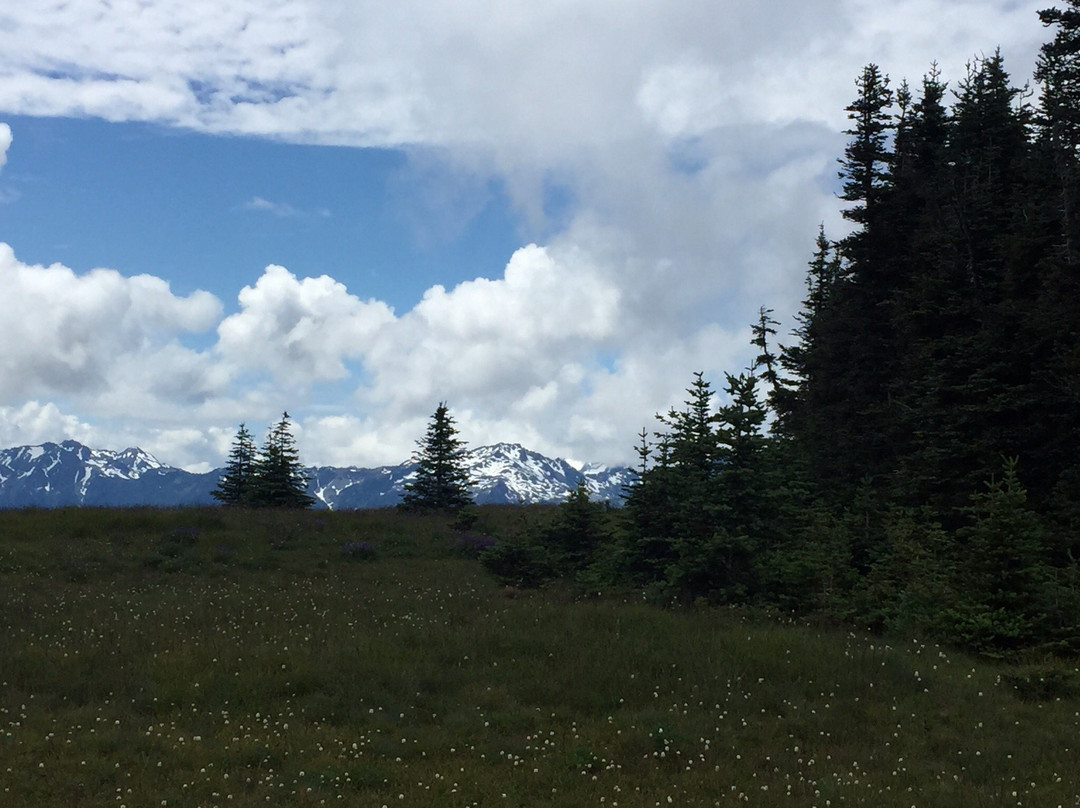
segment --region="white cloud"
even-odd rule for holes
[[[647,121],[655,125],[663,136],[670,139],[699,136],[722,124],[727,116],[723,104],[725,93],[719,71],[714,67],[702,64],[670,64],[657,67],[648,72],[638,90],[637,101]]]
[[[218,327],[218,349],[228,362],[238,367],[268,370],[279,380],[300,388],[317,381],[340,379],[347,375],[346,361],[361,357],[375,334],[394,318],[391,309],[380,301],[362,301],[349,294],[345,286],[327,276],[299,280],[284,267],[269,265],[254,286],[244,287],[238,296],[242,311],[226,318]]]
[[[0,446],[35,445],[46,442],[59,442],[70,439],[94,446],[101,436],[100,431],[73,415],[64,413],[52,402],[42,403],[33,399],[17,407],[0,406]]]
[[[5,302],[0,314],[0,327],[5,335],[0,352],[0,402],[11,402],[48,394],[122,396],[127,390],[117,390],[111,385],[117,370],[130,361],[140,369],[131,374],[143,384],[167,372],[168,365],[190,354],[175,341],[180,334],[206,331],[220,318],[221,304],[210,294],[198,291],[184,298],[173,295],[166,281],[146,274],[127,278],[112,270],[99,269],[80,275],[59,264],[46,267],[19,263],[9,245],[0,242],[0,285],[5,291]]]
[[[270,265],[255,284],[239,292],[240,311],[222,320],[220,302],[204,292],[177,298],[163,280],[102,269],[79,275],[62,266],[41,267],[21,264],[7,245],[0,245],[0,276],[20,317],[7,311],[1,324],[12,337],[0,351],[0,403],[0,440],[9,445],[70,437],[106,448],[139,445],[170,463],[201,471],[221,461],[238,422],[246,420],[256,433],[284,407],[299,408],[304,460],[320,464],[396,463],[408,457],[438,401],[449,399],[471,444],[515,440],[554,454],[622,459],[645,413],[664,409],[696,368],[715,369],[737,354],[745,336],[710,327],[672,343],[632,338],[636,323],[604,264],[578,248],[529,246],[515,252],[500,279],[475,278],[448,291],[435,286],[414,309],[397,318],[382,301],[362,301],[329,277],[299,279],[282,267]],[[311,388],[345,376],[359,368],[365,379],[354,412],[326,413],[309,401]],[[217,322],[218,344],[202,353],[181,346],[177,334],[209,330]]]
[[[7,158],[7,152],[13,142],[12,132],[8,124],[0,122],[0,169],[4,168]]]
[[[301,212],[288,203],[273,202],[258,196],[255,196],[244,205],[245,209],[262,212],[267,212],[279,218],[289,218],[298,216]]]
[[[325,416],[316,415],[303,420],[303,440],[300,446],[303,462],[315,465],[349,466],[354,465],[365,467],[397,464],[409,459],[415,447],[415,441],[425,430],[425,418],[393,419],[365,417],[349,414],[337,414]]]
[[[378,334],[366,356],[366,365],[373,378],[372,399],[383,406],[392,405],[412,415],[441,398],[467,396],[475,405],[510,402],[517,394],[551,378],[561,366],[578,360],[616,334],[619,293],[583,255],[571,253],[556,257],[542,247],[530,246],[516,251],[499,280],[478,279],[462,283],[449,292],[440,286],[432,287],[414,309]]]
[[[6,10],[0,37],[0,108],[24,114],[93,114],[109,119],[151,119],[204,129],[353,144],[481,144],[510,156],[526,145],[544,162],[635,135],[639,96],[667,96],[661,104],[667,124],[714,112],[726,98],[744,120],[836,119],[837,100],[846,101],[856,69],[869,60],[881,61],[888,70],[917,77],[935,57],[953,74],[971,56],[998,46],[1028,53],[1043,34],[1034,13],[1045,0],[908,0],[885,4],[863,0],[819,0],[796,4],[780,0],[752,3],[669,0],[627,4],[613,0],[538,3],[489,0],[434,4],[418,0],[342,4],[331,0],[237,0],[225,6],[210,0],[160,2],[134,10],[121,3],[78,0],[60,5],[20,4]]]
[[[242,206],[246,210],[270,214],[277,218],[301,218],[310,216],[325,217],[331,216],[330,212],[326,207],[313,210],[304,210],[296,207],[289,203],[272,201],[259,196],[254,196]]]

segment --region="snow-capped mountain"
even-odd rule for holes
[[[201,475],[164,465],[138,447],[118,452],[94,450],[70,440],[59,444],[51,443],[0,450],[0,507],[57,507],[71,505],[112,506],[172,506],[216,504],[210,493],[217,486],[221,469]],[[583,479],[594,499],[619,503],[632,473],[627,469],[588,465],[579,471],[562,459],[553,460],[515,444],[499,444],[469,450],[465,461],[473,482],[472,491],[477,504],[504,503],[553,503],[562,501]],[[333,509],[365,508],[395,505],[404,493],[404,485],[415,472],[414,463],[374,468],[308,467],[309,491],[322,506]]]
[[[75,441],[69,440],[59,444],[47,443],[37,446],[25,446],[0,451],[0,507],[55,507],[68,505],[123,506],[143,504],[167,506],[213,502],[208,493],[217,483],[218,473],[198,475],[164,465],[139,448],[129,448],[119,452],[91,449]]]
[[[587,467],[579,471],[564,460],[548,458],[516,444],[499,443],[466,451],[465,462],[472,482],[471,491],[477,504],[559,503],[584,479],[593,499],[618,504],[623,500],[623,487],[630,482],[631,473],[627,468]],[[386,466],[373,469],[322,467],[308,469],[311,480],[309,492],[332,509],[376,507],[396,504],[404,494],[406,484],[415,473],[415,465],[409,462],[394,466]]]
[[[474,484],[473,493],[477,503],[496,502],[561,502],[583,479],[594,500],[618,502],[622,501],[622,488],[631,481],[628,469],[609,469],[603,466],[585,467],[579,471],[562,459],[552,459],[515,444],[500,443],[495,445],[477,448],[467,453],[467,464]]]

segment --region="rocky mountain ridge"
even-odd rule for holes
[[[216,504],[210,493],[217,485],[222,469],[199,475],[161,463],[138,447],[117,451],[92,449],[72,440],[0,450],[0,508],[84,506],[116,507],[137,506],[167,507]],[[502,443],[468,450],[465,462],[473,481],[472,492],[478,504],[507,503],[558,503],[583,480],[594,499],[619,504],[625,487],[632,479],[632,471],[621,467],[587,466],[579,470],[562,459],[552,459],[516,444]],[[401,499],[405,485],[416,469],[412,462],[374,468],[346,467],[308,467],[309,489],[321,508],[342,509],[393,506]]]

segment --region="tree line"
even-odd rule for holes
[[[300,459],[288,412],[284,412],[280,420],[271,427],[261,448],[256,447],[254,437],[244,422],[240,424],[219,482],[211,493],[222,505],[297,509],[310,508],[317,501],[307,491],[309,479]],[[406,484],[400,508],[407,511],[433,511],[456,512],[472,504],[469,475],[464,465],[465,444],[458,436],[458,430],[445,402],[439,404],[422,439],[418,440],[413,459],[417,467]]]
[[[974,60],[952,89],[933,65],[917,87],[893,83],[876,64],[859,74],[839,171],[848,234],[834,241],[821,228],[806,274],[806,295],[787,339],[769,309],[762,308],[753,327],[754,360],[744,372],[726,375],[720,397],[701,373],[693,377],[684,402],[639,436],[639,465],[622,514],[615,519],[594,504],[572,498],[561,520],[578,519],[580,541],[570,555],[540,535],[531,545],[493,548],[484,563],[504,580],[532,583],[567,574],[585,585],[629,584],[657,601],[756,604],[798,613],[823,613],[879,630],[917,632],[986,654],[1003,656],[1030,649],[1074,653],[1080,649],[1080,169],[1080,0],[1038,14],[1053,36],[1041,49],[1034,77],[1039,93],[1013,85],[1000,52]]]

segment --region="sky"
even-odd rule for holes
[[[0,447],[75,439],[99,449],[140,446],[168,464],[202,472],[221,465],[241,421],[259,436],[288,409],[303,463],[372,466],[407,460],[439,402],[446,401],[468,446],[511,441],[573,462],[630,463],[640,430],[681,400],[696,371],[720,389],[751,360],[749,327],[761,306],[773,309],[787,343],[819,224],[834,238],[844,234],[836,175],[856,76],[867,62],[916,87],[934,61],[954,88],[971,61],[1000,49],[1017,86],[1030,81],[1039,45],[1049,37],[1035,13],[1053,0],[405,0],[67,0],[23,0],[0,9]]]

